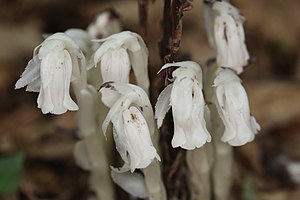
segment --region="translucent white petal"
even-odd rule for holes
[[[50,83],[53,78],[53,74],[52,70],[48,70],[52,68],[50,60],[51,59],[51,55],[48,55],[42,60],[41,65],[41,85],[39,95],[37,100],[38,106],[39,109],[40,107],[43,113],[44,114],[48,113],[52,111],[54,107],[52,100],[51,94],[49,88]]]
[[[186,135],[183,129],[179,124],[177,121],[177,119],[174,119],[174,135],[171,142],[172,147],[175,148],[180,146],[186,143],[186,138],[185,134]]]
[[[49,90],[47,90],[45,91],[41,86],[40,91],[37,99],[38,107],[39,108],[41,108],[43,114],[49,113],[53,110],[54,106],[52,102],[51,96]]]
[[[257,132],[261,130],[261,128],[259,124],[258,124],[255,118],[256,117],[251,116],[251,126],[254,133],[259,133]]]
[[[127,145],[126,138],[124,132],[124,126],[122,118],[122,113],[120,112],[121,113],[117,113],[112,120],[113,124],[113,135],[116,146],[116,148],[122,159],[125,163],[123,167],[122,166],[123,170],[127,168],[126,167],[127,165],[129,171],[129,160],[127,150]]]
[[[40,76],[40,68],[41,62],[38,58],[38,56],[35,56],[34,58],[30,60],[26,67],[24,72],[22,73],[21,78],[17,81],[15,85],[15,89],[18,89],[23,87],[33,82],[39,78]]]
[[[201,69],[199,64],[195,62],[191,61],[183,61],[179,62],[169,63],[164,64],[160,70],[157,72],[159,73],[163,70],[165,69],[173,66],[174,67],[183,67],[190,68],[194,70],[194,74],[199,73],[201,73]],[[184,75],[186,76],[185,72]],[[177,74],[181,74],[179,73],[177,73]],[[175,72],[176,70],[173,72]]]
[[[79,108],[75,102],[71,99],[70,94],[70,87],[72,71],[72,62],[71,57],[68,51],[66,50],[63,51],[64,54],[63,63],[62,67],[65,69],[64,74],[64,78],[63,78],[65,82],[64,83],[65,91],[64,89],[64,94],[63,105],[69,110],[70,110],[74,111],[79,109]]]
[[[144,178],[140,173],[132,173],[128,172],[122,173],[118,173],[113,170],[111,172],[111,176],[114,182],[118,185],[124,190],[134,197],[139,198],[146,198],[149,196],[148,195]]]
[[[102,130],[105,135],[108,126],[113,117],[118,113],[120,113],[125,109],[129,107],[130,101],[127,100],[126,97],[120,97],[113,105],[110,109],[104,121],[103,120],[102,129]],[[102,90],[101,88],[100,93]]]
[[[101,96],[101,100],[105,106],[109,107],[113,107],[111,106],[119,99],[120,95],[118,92],[107,88],[103,88],[101,94],[102,94]]]
[[[177,79],[174,81],[170,99],[172,107],[173,116],[174,120],[176,117],[177,121],[181,127],[185,128],[189,128],[184,126],[186,126],[188,121],[191,120],[192,104],[192,91],[193,81],[192,81],[186,77],[181,79],[181,80]]]
[[[190,140],[191,141],[195,141],[195,145],[198,149],[200,147],[207,142],[211,142],[211,136],[207,129],[206,125],[205,116],[205,112],[209,112],[206,110],[208,109],[205,103],[201,88],[201,84],[195,81],[194,80],[193,91],[193,106],[192,111],[193,127],[192,129],[197,131],[197,134],[194,135],[194,139]]]
[[[245,90],[241,84],[239,79],[234,78],[230,78],[232,81],[227,81],[222,84],[220,80],[225,80],[225,77],[234,76],[238,76],[232,71],[227,69],[223,69],[219,71],[217,78],[219,77],[218,84],[216,84],[216,98],[215,103],[219,114],[225,126],[225,130],[221,140],[230,144],[234,146],[239,146],[244,144],[253,140],[255,134],[259,128],[259,125],[254,121],[250,115],[248,99],[247,95]]]
[[[123,111],[124,133],[126,137],[128,151],[130,158],[130,169],[132,172],[137,168],[144,168],[148,166],[157,155],[156,150],[153,145],[151,140],[148,126],[146,121],[143,116],[140,112],[136,107],[133,106],[128,109]]]
[[[40,76],[39,78],[32,82],[27,85],[26,90],[26,91],[31,92],[39,92],[40,90],[41,85],[41,81]]]
[[[162,124],[166,114],[170,108],[171,107],[170,100],[171,93],[172,87],[173,84],[169,84],[169,85],[164,88],[164,89],[160,94],[157,100],[155,107],[155,118],[157,121],[157,127],[160,128]]]
[[[133,70],[137,81],[137,84],[143,88],[148,94],[149,92],[149,88],[150,84],[148,74],[148,50],[142,38],[137,34],[132,33],[136,36],[136,40],[138,47],[134,48],[130,46],[128,46],[129,51],[128,52]],[[129,42],[125,43],[128,44]],[[132,42],[135,43],[135,42],[136,41]]]
[[[109,81],[113,81],[127,83],[129,82],[129,78],[130,68],[129,58],[126,50],[122,48],[118,49],[109,51],[104,54],[101,60],[101,70],[102,78],[104,82]]]
[[[101,45],[96,51],[93,56],[94,60],[94,65],[96,66],[98,62],[102,59],[103,55],[108,52],[108,51],[112,49],[116,49],[120,48],[123,44],[123,41],[115,41],[111,39],[106,38],[108,39],[102,44]]]

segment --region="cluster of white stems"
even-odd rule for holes
[[[121,169],[113,169],[119,173],[146,168],[155,160],[161,161],[158,152],[152,144],[152,138],[156,128],[154,120],[157,119],[157,128],[161,127],[164,117],[171,107],[174,124],[174,134],[171,145],[175,148],[179,147],[189,150],[201,147],[212,140],[213,135],[208,131],[207,124],[211,124],[210,111],[207,105],[211,103],[215,105],[225,128],[221,140],[233,146],[240,146],[252,141],[260,128],[255,119],[250,113],[247,95],[238,76],[243,71],[243,67],[247,64],[249,57],[245,44],[245,40],[243,28],[243,18],[235,7],[226,2],[217,2],[208,7],[206,11],[206,24],[210,42],[216,51],[217,68],[213,72],[207,73],[209,77],[204,77],[200,65],[192,61],[187,61],[165,64],[158,73],[163,70],[170,67],[176,68],[172,73],[172,83],[161,92],[157,100],[154,113],[148,97],[149,92],[148,63],[148,50],[143,40],[138,34],[128,31],[117,33],[100,40],[93,41],[95,45],[91,45],[91,38],[83,31],[76,30],[53,34],[45,39],[34,51],[32,59],[16,84],[16,90],[27,85],[27,91],[39,92],[37,103],[43,113],[62,114],[69,110],[74,111],[82,109],[70,95],[70,89],[72,85],[84,84],[93,91],[100,88],[94,88],[88,78],[89,71],[98,67],[98,85],[102,85],[100,91],[104,105],[110,108],[102,125],[102,130],[105,135],[108,126],[111,121],[113,128],[113,136],[117,150],[124,163]],[[210,88],[211,92],[209,99],[203,95],[203,88]],[[130,83],[130,71],[134,72],[136,85]],[[204,84],[202,79],[212,79],[213,81]],[[96,110],[101,115],[106,114]]]

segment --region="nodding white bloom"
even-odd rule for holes
[[[146,93],[139,87],[134,85],[121,83],[106,82],[100,90],[103,96],[103,89],[106,88],[117,92],[120,94],[119,99],[114,102],[110,109],[102,126],[103,133],[105,133],[110,121],[113,123],[113,134],[117,150],[125,163],[121,170],[124,171],[130,169],[132,173],[137,168],[145,168],[155,159],[160,160],[160,159],[152,143],[150,135],[154,134],[154,119],[152,107]]]
[[[39,92],[37,102],[43,113],[61,114],[66,112],[68,110],[78,110],[78,106],[71,98],[69,93],[70,83],[75,80],[80,76],[80,70],[81,66],[85,66],[85,57],[73,40],[64,33],[56,33],[48,38],[37,47],[34,50],[33,58],[29,62],[25,70],[15,85],[15,89],[21,88],[27,85],[27,91]]]
[[[148,93],[149,86],[149,82],[147,66],[148,60],[148,51],[146,46],[142,38],[137,34],[129,31],[125,31],[111,36],[100,41],[104,43],[98,48],[94,55],[94,65],[96,66],[100,61],[102,80],[103,78],[103,82],[112,81],[120,82],[125,83],[129,83],[129,78],[131,66],[133,70],[137,81],[137,84],[141,87]],[[102,99],[103,103],[108,106],[118,97],[110,93],[109,95],[105,95],[109,99]]]
[[[224,1],[216,1],[211,4],[205,6],[205,19],[207,31],[209,38],[210,43],[216,48],[217,56],[217,65],[224,67],[231,68],[239,74],[243,72],[243,67],[248,64],[249,56],[245,43],[245,35],[243,27],[243,23],[245,19],[243,16],[241,16],[237,8],[233,6],[228,2]],[[211,37],[212,34],[214,38]]]
[[[255,135],[260,129],[260,127],[253,116],[250,115],[248,99],[247,94],[241,83],[241,81],[234,71],[224,68],[220,68],[217,72],[213,87],[215,88],[215,97],[213,101],[217,108],[219,114],[224,124],[225,128],[224,133],[221,140],[228,143],[233,146],[238,146],[243,145],[253,140]]]
[[[160,71],[172,66],[180,67],[171,73],[174,79],[175,79],[173,84],[168,85],[161,93],[158,98],[155,108],[155,117],[157,120],[158,127],[160,127],[167,111],[172,107],[173,118],[174,122],[174,136],[172,140],[172,146],[177,147],[179,146],[185,149],[191,150],[200,147],[206,143],[211,141],[211,137],[206,127],[206,123],[204,117],[205,107],[205,103],[202,92],[202,72],[200,67],[197,63],[190,61],[183,61],[185,62],[169,63],[164,65]]]
[[[116,33],[121,32],[122,27],[121,26],[120,18],[118,14],[115,10],[111,9],[106,9],[97,15],[95,22],[91,23],[87,28],[87,30],[90,35],[93,39],[98,39],[105,38],[111,35]]]

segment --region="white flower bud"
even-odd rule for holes
[[[117,150],[125,163],[122,171],[129,169],[133,172],[137,168],[146,168],[155,158],[160,161],[160,159],[152,143],[150,135],[154,134],[154,118],[151,105],[146,93],[140,88],[131,84],[117,83],[110,82],[105,84],[100,90],[103,96],[103,89],[109,89],[119,93],[119,98],[111,107],[102,126],[103,133],[106,132],[109,122],[111,121],[113,125],[113,132]]]
[[[233,146],[238,146],[243,145],[253,140],[255,135],[260,129],[260,127],[253,116],[250,115],[249,105],[248,100],[247,94],[241,83],[241,81],[234,71],[229,69],[221,68],[217,72],[213,87],[215,88],[215,96],[213,101],[217,108],[219,114],[224,124],[225,128],[224,133],[221,140],[228,143]]]
[[[141,87],[148,93],[150,83],[149,82],[147,65],[148,61],[148,51],[146,46],[142,38],[137,34],[129,31],[125,31],[120,33],[112,35],[109,37],[99,41],[104,43],[98,48],[94,55],[94,65],[96,66],[100,62],[102,76],[103,82],[112,81],[125,83],[129,83],[129,78],[131,66],[133,70],[137,81],[137,84]],[[102,100],[105,105],[110,106],[114,102],[117,97],[116,95],[109,94],[105,95],[107,98]]]
[[[91,23],[87,28],[87,30],[90,35],[93,39],[98,39],[105,38],[113,34],[120,32],[122,28],[121,27],[121,23],[118,15],[115,11],[111,9],[107,9],[97,15],[95,22]]]
[[[60,114],[64,113],[68,110],[78,110],[78,106],[76,104],[71,98],[69,92],[71,81],[76,80],[80,74],[79,67],[85,65],[85,59],[83,54],[73,40],[63,33],[56,33],[45,40],[42,44],[35,48],[33,58],[28,64],[20,79],[17,82],[15,88],[18,89],[28,85],[26,90],[37,92],[39,91],[39,95],[37,100],[38,106],[44,114],[49,113],[56,114]]]
[[[202,92],[202,74],[200,66],[196,63],[191,61],[183,61],[185,62],[169,63],[164,65],[161,70],[173,66],[180,67],[171,74],[175,79],[174,83],[167,86],[161,93],[158,98],[155,109],[155,117],[157,120],[158,127],[160,127],[165,116],[170,107],[172,107],[174,126],[174,136],[172,140],[172,145],[174,148],[179,146],[185,149],[191,150],[200,147],[206,143],[211,141],[211,137],[206,127],[206,123],[204,119],[205,103]]]
[[[216,48],[217,58],[217,62],[218,66],[230,68],[235,71],[239,74],[243,72],[243,67],[248,64],[249,56],[245,43],[245,36],[243,27],[244,17],[240,15],[238,9],[233,6],[229,3],[225,1],[216,1],[211,4],[206,4],[204,7],[204,16],[206,28],[210,44]]]

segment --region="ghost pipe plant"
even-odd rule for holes
[[[250,112],[247,94],[245,90],[241,84],[241,81],[234,71],[224,68],[219,68],[216,74],[216,77],[214,81],[215,98],[213,100],[217,108],[219,115],[222,120],[225,127],[224,133],[221,139],[223,142],[227,142],[233,146],[240,146],[252,141],[256,133],[260,130],[260,126],[257,123],[254,117],[250,115]]]
[[[34,50],[34,55],[16,84],[16,89],[27,86],[27,91],[39,92],[37,103],[43,113],[62,114],[70,110],[78,110],[77,116],[81,139],[75,146],[75,155],[77,163],[83,168],[91,171],[90,184],[98,199],[114,199],[113,189],[110,183],[110,174],[115,182],[135,197],[159,200],[185,198],[210,200],[213,195],[216,200],[229,200],[232,177],[232,165],[233,161],[232,146],[240,146],[252,141],[260,128],[254,117],[250,113],[247,95],[238,76],[248,63],[249,55],[246,46],[243,26],[244,18],[237,9],[226,1],[216,0],[204,0],[204,15],[209,41],[216,53],[215,65],[210,64],[202,71],[198,64],[191,61],[175,62],[180,45],[182,30],[183,13],[192,7],[191,0],[164,0],[164,35],[160,45],[160,56],[164,62],[171,62],[164,65],[159,72],[166,69],[166,76],[170,83],[161,93],[157,99],[155,117],[148,97],[150,82],[148,78],[148,51],[143,40],[138,34],[128,31],[118,33],[117,18],[112,21],[111,12],[98,17],[96,22],[89,27],[90,36],[84,31],[73,29],[50,36]],[[105,115],[96,90],[101,85],[102,102],[110,109],[102,123],[102,130],[105,135],[111,121],[117,151],[124,162],[123,167],[109,169],[105,149],[99,134],[99,110]],[[164,160],[164,177],[168,192],[166,196],[161,178],[160,164],[157,129],[153,120],[157,119],[157,126],[161,127],[166,114],[172,108],[174,131],[171,124],[172,118],[166,120],[161,130]],[[190,180],[189,188],[192,195],[187,194],[185,178],[186,171]],[[137,85],[129,84],[131,68],[134,73]],[[187,170],[182,163],[186,151],[181,149],[187,149]],[[70,95],[70,86],[76,97],[76,104]],[[106,37],[96,40],[91,46],[90,38]],[[95,76],[88,80],[87,69]],[[86,58],[91,56],[91,61],[86,66]],[[169,136],[173,132],[171,141]]]
[[[148,50],[142,38],[138,34],[128,31],[123,31],[98,41],[103,44],[95,51],[93,58],[94,62],[95,63],[91,64],[97,67],[100,61],[101,72],[102,78],[104,82],[109,81],[114,81],[126,83],[129,83],[129,75],[131,67],[132,67],[138,85],[144,89],[148,93],[150,83],[149,82],[147,65],[148,67]]]
[[[114,9],[110,8],[108,9],[106,9],[98,14],[96,17],[95,21],[90,24],[87,28],[87,30],[90,36],[94,39],[100,39],[105,38],[113,34],[121,32],[122,28],[122,26],[120,21],[120,17],[119,15]]]
[[[243,27],[243,23],[245,19],[243,16],[241,16],[237,8],[225,1],[213,1],[207,2],[204,6],[204,16],[206,29],[210,44],[216,49],[217,59],[217,64],[220,66],[231,68],[239,74],[243,72],[243,67],[248,64],[249,56],[245,43],[245,36]]]
[[[114,9],[110,8],[106,9],[98,14],[93,22],[89,24],[87,28],[87,32],[92,39],[102,39],[107,37],[113,34],[118,33],[122,31],[122,26],[121,21],[119,15]],[[98,66],[97,68],[93,68],[88,70],[87,77],[88,75],[88,82],[96,88],[99,88],[103,82],[100,75],[101,74],[101,70]],[[99,48],[100,44],[96,42],[94,42],[88,41],[91,42],[92,53]],[[102,111],[103,109],[104,105],[100,105]]]
[[[121,83],[106,82],[100,90],[101,94],[105,88],[118,92],[120,96],[113,104],[110,109],[102,126],[103,133],[105,133],[110,121],[113,123],[113,133],[117,149],[124,162],[124,165],[121,171],[126,171],[130,169],[131,173],[137,168],[141,169],[147,167],[155,158],[160,161],[160,159],[151,141],[151,137],[154,133],[154,119],[152,107],[146,93],[139,87],[134,85]]]
[[[238,9],[226,1],[204,0],[204,12],[205,26],[210,44],[215,48],[216,54],[216,65],[213,65],[211,60],[205,69],[204,92],[211,112],[210,117],[210,125],[209,129],[213,137],[212,144],[202,151],[197,151],[189,153],[188,160],[191,176],[202,178],[209,181],[209,187],[199,187],[196,185],[204,185],[199,178],[199,182],[194,178],[191,182],[191,187],[195,196],[192,198],[211,199],[210,187],[216,200],[225,200],[229,199],[232,182],[232,172],[233,154],[231,145],[238,146],[245,144],[253,140],[255,135],[260,128],[253,117],[250,116],[248,101],[246,93],[237,75],[243,72],[244,66],[248,64],[249,56],[245,43],[245,39],[243,25],[244,17],[240,15]],[[189,160],[198,157],[202,158],[198,162],[204,163],[200,169],[196,162]],[[204,196],[197,196],[197,191],[206,195]],[[212,183],[207,177],[212,177]],[[210,170],[202,170],[206,168]]]
[[[126,83],[106,82],[101,87],[100,91],[104,96],[103,91],[107,89],[115,91],[119,93],[119,98],[114,101],[103,123],[102,127],[103,133],[105,133],[110,121],[113,125],[113,134],[116,146],[116,148],[124,162],[122,168],[117,169],[112,167],[112,177],[115,182],[116,183],[130,194],[136,197],[147,197],[151,199],[166,200],[164,186],[162,182],[160,168],[156,160],[160,161],[160,157],[151,141],[156,139],[154,133],[156,129],[154,122],[153,110],[147,95],[143,89],[137,86]],[[134,169],[141,169],[144,176],[139,175]],[[140,183],[137,186],[136,180]],[[131,173],[126,172],[130,170]],[[128,179],[124,179],[125,176]]]
[[[27,91],[36,92],[40,92],[37,100],[38,106],[42,110],[43,114],[49,113],[56,114],[62,114],[69,110],[77,110],[79,109],[76,103],[71,99],[69,91],[71,81],[75,81],[80,76],[79,67],[81,66],[85,66],[85,57],[72,39],[63,33],[56,33],[45,40],[44,42],[34,49],[33,57],[20,77],[15,86],[15,90],[21,88],[27,85]]]
[[[64,113],[68,110],[78,110],[77,117],[78,126],[80,130],[80,134],[83,139],[76,144],[74,152],[77,163],[83,168],[91,171],[91,180],[100,180],[91,185],[97,196],[106,199],[111,199],[114,195],[109,174],[109,170],[103,146],[97,136],[98,124],[97,117],[99,112],[95,112],[98,107],[97,92],[92,86],[87,85],[86,74],[86,64],[84,55],[76,43],[66,33],[56,33],[46,38],[39,46],[35,48],[33,58],[28,64],[25,70],[16,84],[16,89],[23,87],[27,85],[27,91],[39,92],[38,101],[38,107],[42,109],[43,114],[50,113],[59,115]],[[70,30],[66,32],[78,41],[84,41],[84,31],[76,30]],[[77,101],[77,105],[70,97],[70,85],[72,85]],[[102,181],[106,182],[105,186],[101,186]],[[101,158],[101,162],[97,162],[97,158]],[[102,180],[98,179],[102,176]]]
[[[183,61],[185,62],[169,63],[164,65],[160,71],[172,66],[180,67],[172,72],[174,80],[173,84],[168,85],[161,93],[158,99],[156,106],[155,119],[156,117],[158,127],[162,126],[162,121],[168,110],[172,107],[173,118],[174,122],[174,135],[172,141],[172,145],[174,148],[179,146],[185,149],[191,150],[203,146],[207,142],[211,142],[211,137],[206,128],[206,123],[204,119],[205,103],[202,92],[202,74],[200,66],[196,63],[191,61]]]

